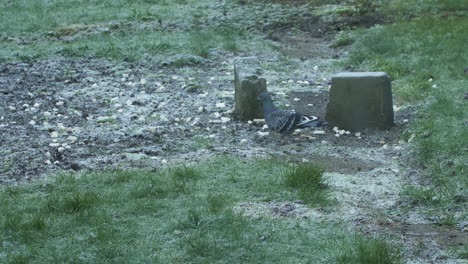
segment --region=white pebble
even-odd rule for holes
[[[57,138],[58,136],[58,132],[54,131],[55,132],[52,132],[50,136],[53,138]]]
[[[127,74],[126,73],[122,74],[123,77],[126,78],[130,75]]]
[[[51,153],[49,152],[47,152],[45,153],[46,157],[50,158],[51,157]]]
[[[254,119],[253,122],[260,124],[264,124],[265,123],[265,119]]]
[[[216,136],[216,134],[211,134],[207,137],[211,138],[215,138]]]
[[[319,69],[318,66],[314,66],[313,68],[315,72],[316,71]]]
[[[60,147],[56,150],[59,152],[62,152],[66,149],[64,147]]]
[[[218,112],[215,112],[213,115],[217,118],[218,118],[222,115]]]
[[[221,121],[224,123],[226,123],[230,121],[231,119],[227,117],[221,117]]]
[[[325,131],[321,130],[316,130],[312,132],[312,134],[317,135],[321,135],[325,134]]]
[[[99,86],[95,83],[90,87],[95,88]]]
[[[204,111],[204,107],[203,108],[202,106],[198,107],[198,111],[197,109],[198,113],[202,113]]]
[[[50,143],[49,146],[52,147],[59,147],[60,145],[60,143]]]
[[[311,107],[312,106],[314,106],[314,104],[306,104]]]
[[[9,106],[9,108],[8,106],[9,110],[13,111],[17,109],[13,106]]]
[[[63,101],[59,101],[55,104],[58,106],[63,106],[64,104],[64,102]]]
[[[253,121],[252,120],[248,120],[247,122],[249,125],[253,124]]]
[[[46,160],[45,163],[46,164],[51,165],[52,164],[50,160]]]
[[[167,164],[167,160],[165,159],[161,160],[161,162],[165,164],[166,162]]]
[[[297,102],[298,101],[300,101],[300,98],[294,98],[293,100]]]
[[[216,107],[218,108],[222,108],[226,107],[225,103],[223,102],[219,102],[221,103],[216,103]]]
[[[264,130],[268,129],[268,127],[265,123],[262,127],[263,131]]]
[[[262,137],[266,136],[270,135],[269,134],[268,130],[267,132],[264,132],[258,131],[257,134]]]
[[[78,138],[75,136],[70,136],[66,139],[72,142],[76,142]]]
[[[33,120],[32,120],[28,123],[31,125],[36,125],[36,122]]]
[[[356,132],[355,135],[356,137],[360,137],[361,135],[361,133],[360,132]]]
[[[33,106],[37,108],[42,104],[40,103],[35,103]]]
[[[147,83],[146,80],[147,79],[140,79],[140,84],[145,85]]]

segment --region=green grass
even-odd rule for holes
[[[0,235],[2,242],[0,249],[0,263],[73,263],[77,262],[102,263],[329,263],[343,255],[355,239],[347,230],[344,224],[289,218],[276,219],[264,216],[247,217],[233,210],[233,205],[240,202],[264,202],[274,200],[280,201],[298,199],[298,193],[284,186],[286,172],[290,170],[289,165],[269,160],[258,160],[248,161],[226,157],[207,161],[194,167],[181,167],[151,171],[140,170],[128,171],[112,171],[81,173],[63,173],[32,184],[17,186],[4,186],[0,191],[2,213],[0,217]],[[375,254],[381,256],[380,248],[369,248],[370,252],[378,250]]]
[[[403,263],[402,260],[401,249],[397,246],[393,245],[385,240],[381,238],[375,239],[365,239],[361,236],[356,236],[355,240],[352,241],[346,251],[336,259],[338,264],[392,264]]]
[[[235,53],[241,51],[263,50],[268,47],[265,42],[237,22],[242,19],[245,24],[254,26],[258,19],[254,12],[240,12],[235,4],[229,2],[216,5],[211,1],[175,0],[149,1],[142,0],[129,2],[121,0],[103,1],[24,0],[5,3],[0,12],[0,33],[0,61],[9,61],[13,60],[32,61],[50,57],[89,57],[132,61],[152,59],[170,66],[180,67],[195,65],[208,58],[218,57],[220,53]],[[228,9],[232,13],[223,17],[228,20],[221,24],[216,18],[222,16]]]
[[[466,207],[466,199],[460,199],[456,197],[465,196],[468,185],[468,172],[466,168],[468,139],[468,131],[465,123],[468,118],[468,105],[463,97],[468,85],[468,77],[463,74],[463,69],[468,66],[468,57],[461,55],[466,53],[468,17],[465,9],[460,8],[458,13],[442,13],[455,8],[460,1],[432,1],[420,7],[424,10],[440,10],[431,14],[413,12],[419,16],[415,19],[372,28],[355,33],[357,40],[345,64],[356,69],[387,72],[393,80],[394,102],[398,104],[419,106],[415,114],[416,120],[403,135],[404,140],[413,137],[412,141],[414,162],[424,170],[425,177],[430,183],[424,186],[410,186],[403,191],[404,196],[410,204],[427,205],[429,209],[437,209],[442,214],[447,210],[455,210]],[[404,1],[392,1],[391,7]],[[419,1],[407,1],[412,6]],[[465,216],[460,216],[459,221]]]
[[[292,166],[285,174],[285,184],[289,187],[291,187],[298,190],[300,198],[306,202],[312,204],[322,205],[326,204],[330,202],[326,188],[327,188],[326,181],[323,176],[324,172],[323,168],[322,168],[314,164],[305,163],[307,164],[303,164]]]

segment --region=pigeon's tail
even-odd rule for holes
[[[311,116],[301,115],[301,119],[299,123],[298,122],[297,127],[301,128],[310,127],[316,127],[327,126],[328,124],[328,122],[319,120],[319,118],[315,116]]]

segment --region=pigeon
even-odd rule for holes
[[[259,94],[258,100],[262,103],[265,121],[269,129],[278,133],[285,135],[292,133],[296,129],[300,128],[313,127],[327,126],[328,122],[319,120],[319,118],[315,116],[310,116],[301,114],[294,111],[281,109],[278,108],[274,105],[270,95],[268,92],[263,92]]]

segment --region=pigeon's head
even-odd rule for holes
[[[271,102],[272,102],[272,100],[270,94],[267,92],[265,91],[260,93],[257,99],[262,103]]]

